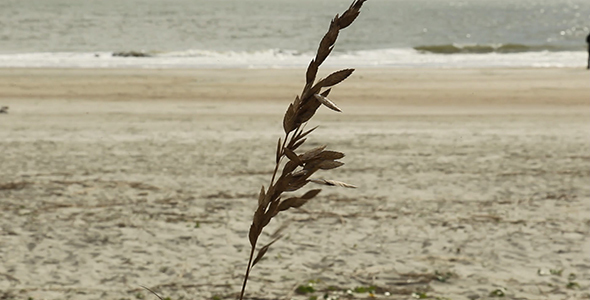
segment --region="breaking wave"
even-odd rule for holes
[[[169,52],[163,51],[83,52],[0,53],[0,67],[110,68],[306,68],[315,53],[280,49],[269,49],[258,51],[221,51],[190,49],[190,50]],[[485,46],[472,46],[442,45],[411,48],[378,49],[344,52],[335,52],[325,61],[324,66],[334,68],[383,67],[406,68],[467,68],[490,67],[585,67],[587,60],[586,50],[570,51],[549,51],[547,47],[540,51],[533,50],[538,48],[515,45]]]
[[[467,54],[465,53],[474,54],[499,53],[512,53],[535,52],[540,52],[544,51],[553,52],[582,50],[580,49],[573,49],[551,45],[535,45],[513,44],[482,44],[484,45],[477,44],[471,45],[449,44],[445,44],[441,45],[427,45],[414,47],[415,50],[424,53],[447,54]]]

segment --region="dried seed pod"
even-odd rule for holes
[[[279,199],[275,200],[277,201],[272,201],[269,206],[268,209],[264,215],[260,224],[261,229],[267,226],[273,217],[278,213]]]
[[[303,138],[312,132],[320,126],[316,126],[302,133],[297,134],[295,139],[298,140]]]
[[[285,114],[283,122],[283,126],[285,133],[288,133],[294,130],[296,127],[295,123],[296,119],[296,107],[293,106],[293,104],[290,104]]]
[[[321,105],[321,104],[317,99],[313,98],[309,98],[306,102],[302,104],[295,117],[294,124],[295,127],[299,126],[304,123],[310,120],[314,115],[317,110]]]
[[[250,227],[249,234],[249,240],[252,247],[254,247],[255,246],[259,235],[260,235],[261,230],[260,228],[254,220],[256,219],[254,218],[253,222]]]
[[[273,186],[274,188],[273,192],[272,197],[271,199],[280,196],[282,192],[284,192],[289,184],[293,177],[291,173],[289,172],[281,176]]]
[[[278,139],[278,140],[276,152],[276,162],[277,164],[280,160],[281,154],[282,156],[281,149],[281,138]]]
[[[258,253],[252,264],[252,268],[258,261],[260,261],[266,253],[271,245],[275,243],[276,241],[282,237],[283,236],[279,236],[266,245],[261,248]]]
[[[314,189],[307,192],[302,196],[300,198],[309,200],[313,198],[318,195],[321,191],[321,189]]]
[[[319,81],[312,89],[312,91],[316,92],[320,90],[321,88],[333,86],[341,82],[350,76],[354,71],[354,69],[345,69],[338,71],[331,74],[329,76],[324,79]]]
[[[350,188],[356,188],[356,186],[346,183],[339,181],[334,180],[316,179],[311,179],[308,181],[318,184],[330,186],[334,186]]]
[[[338,20],[338,14],[331,22],[329,29],[322,39],[318,48],[315,60],[320,66],[331,52],[339,33],[339,27],[337,22]]]
[[[291,146],[290,147],[291,149],[295,150],[299,148],[306,140],[306,138],[304,138],[300,140],[295,143]]]
[[[302,169],[297,171],[292,173],[292,174],[294,177],[299,176],[304,176],[308,174],[309,172],[309,171],[305,169]]]
[[[303,165],[303,161],[290,149],[289,148],[285,148],[284,150],[285,154],[290,160],[294,162],[298,165]]]
[[[317,147],[307,151],[308,152],[303,153],[300,157],[302,161],[306,162],[312,159],[313,159],[323,151],[326,147],[326,145],[322,145],[322,146]]]
[[[279,206],[279,211],[284,211],[290,208],[298,208],[305,204],[309,199],[304,199],[297,197],[293,197],[283,200]]]
[[[325,161],[321,161],[318,165],[318,168],[324,170],[328,170],[337,168],[343,165],[344,165],[344,163],[339,161],[327,160],[323,160]]]
[[[329,151],[323,151],[316,157],[323,159],[330,160],[334,160],[343,158],[345,155],[346,154],[339,152],[335,151],[331,151],[327,150]]]
[[[338,23],[340,29],[344,29],[350,25],[357,17],[360,13],[360,10],[363,4],[363,3],[368,0],[355,0],[351,5],[348,10],[344,12],[342,16],[339,18]]]
[[[289,160],[285,165],[283,169],[282,176],[284,176],[292,172],[297,168],[298,164],[299,163],[293,162],[295,161]]]
[[[320,64],[316,63],[315,59],[312,59],[308,67],[306,74],[306,81],[307,85],[311,86],[315,80],[318,70]]]
[[[266,196],[265,193],[264,185],[263,185],[260,192],[258,201],[258,205],[260,206],[264,204]]]
[[[285,190],[285,192],[291,192],[296,191],[305,186],[305,185],[310,181],[305,178],[307,176],[300,176],[295,180],[290,183],[289,184]]]
[[[340,108],[335,105],[335,103],[334,103],[326,97],[323,96],[319,94],[314,94],[314,96],[320,103],[333,110],[338,112],[342,112]]]

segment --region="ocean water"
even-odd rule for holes
[[[305,67],[311,58],[332,17],[346,9],[352,0],[62,0],[0,0],[0,67],[120,67],[175,68],[225,67],[260,68]],[[340,35],[333,56],[325,63],[332,66],[409,67],[584,67],[587,60],[586,37],[590,31],[590,0],[369,0],[357,21]],[[148,57],[119,57],[111,54],[132,51],[143,53]]]

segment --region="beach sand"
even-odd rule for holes
[[[590,72],[571,69],[360,69],[333,91],[330,98],[344,110],[340,115],[322,108],[310,125],[320,125],[308,141],[307,148],[327,143],[329,148],[347,153],[344,167],[319,175],[355,184],[357,189],[327,188],[302,209],[286,211],[273,221],[260,242],[267,243],[273,230],[286,223],[285,237],[272,246],[266,257],[253,269],[246,293],[249,299],[324,299],[324,294],[367,299],[371,294],[345,291],[374,285],[377,299],[409,299],[425,295],[438,299],[489,299],[504,293],[508,299],[588,299],[590,279]],[[260,186],[268,184],[273,166],[276,141],[282,134],[282,117],[286,108],[303,87],[303,70],[0,69],[0,105],[10,106],[8,114],[0,114],[0,299],[157,299],[141,286],[145,286],[170,299],[234,299],[239,292],[249,253],[247,234]],[[298,295],[297,286],[313,284],[315,293]]]

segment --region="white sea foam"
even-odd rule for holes
[[[199,68],[304,68],[309,63],[331,18],[348,7],[350,0],[307,0],[289,1],[267,0],[226,0],[222,1],[190,0],[111,0],[91,1],[69,0],[0,0],[0,22],[7,30],[0,30],[0,67]],[[586,36],[590,31],[587,20],[590,13],[590,0],[488,0],[466,1],[431,0],[373,0],[364,5],[360,18],[339,36],[335,51],[325,64],[335,67],[457,68],[480,67],[586,67]],[[137,51],[145,48],[152,57],[113,57],[111,51]]]
[[[61,68],[305,68],[313,57],[312,53],[300,53],[296,51],[272,50],[250,52],[193,50],[161,53],[149,53],[150,57],[117,57],[108,52],[84,53],[65,52],[49,53],[0,54],[0,67]],[[497,67],[584,67],[587,60],[586,53],[582,51],[542,52],[467,54],[429,54],[421,53],[413,49],[382,49],[339,53],[335,53],[323,64],[328,67],[368,67],[417,68],[464,68]]]

